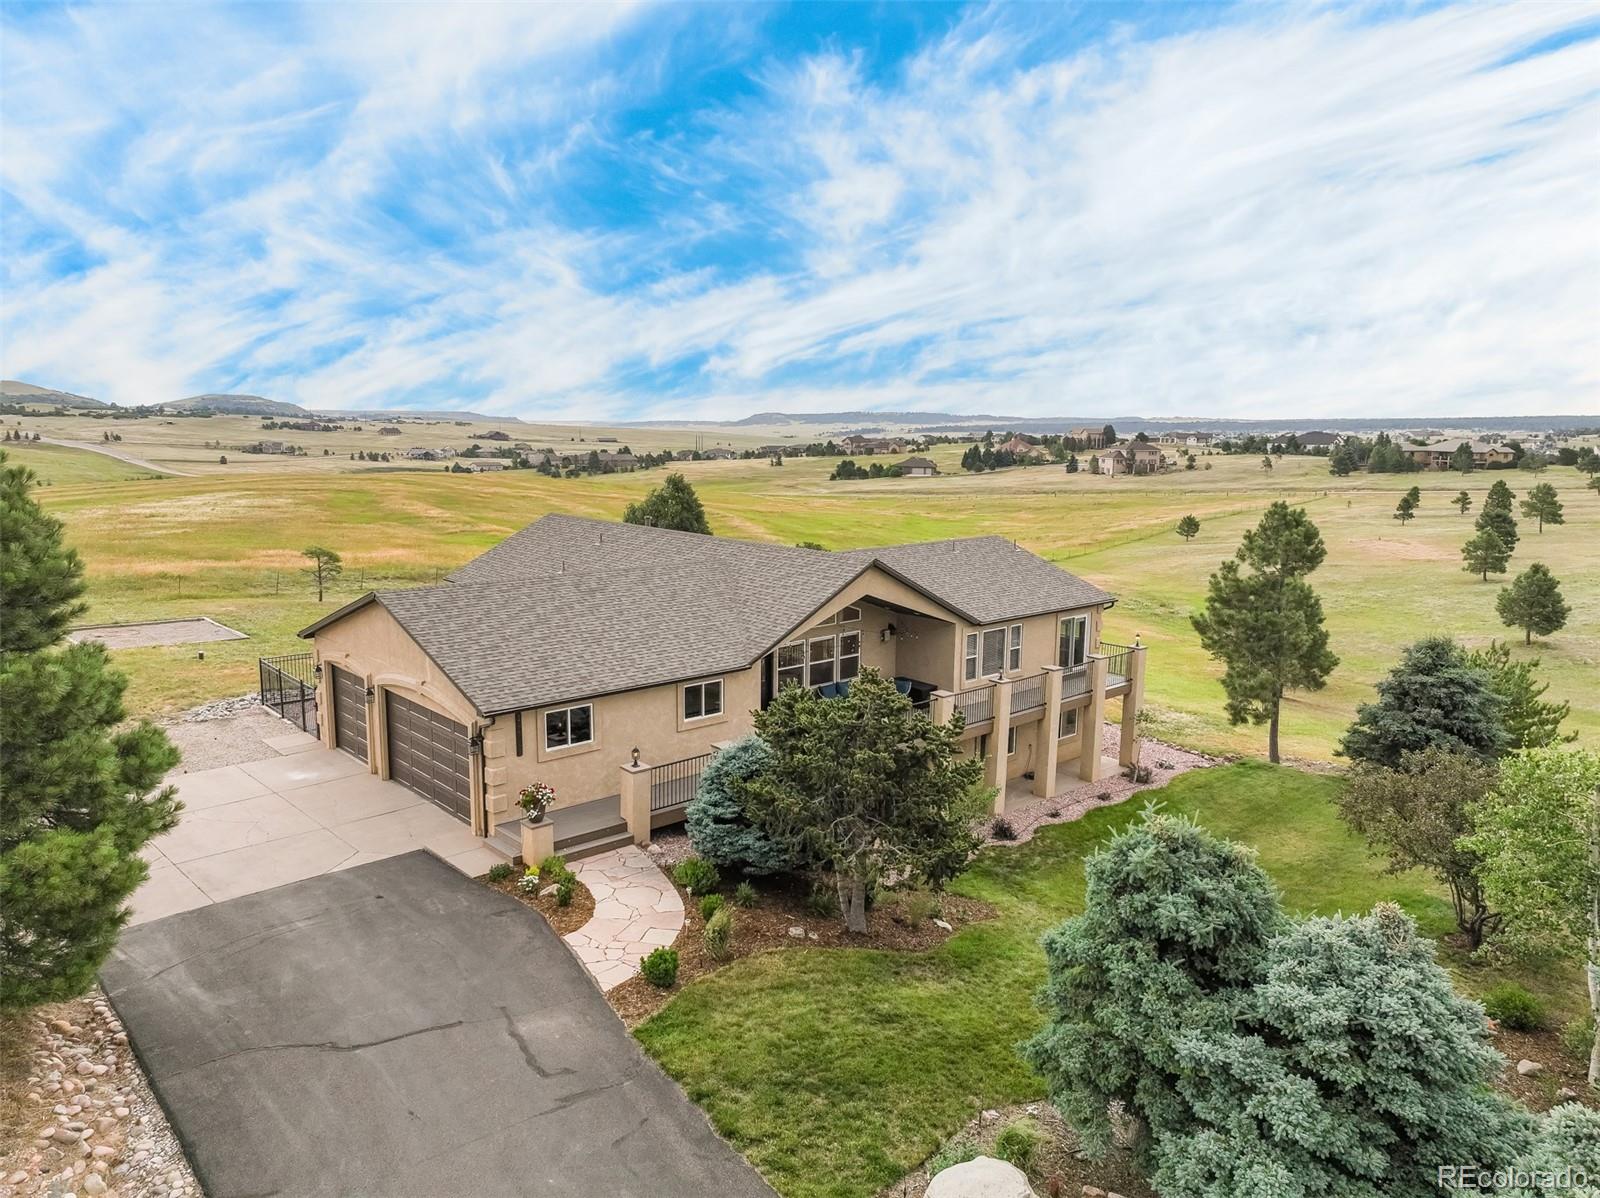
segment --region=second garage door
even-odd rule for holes
[[[364,762],[368,760],[367,713],[365,686],[358,675],[331,665],[332,677],[334,728],[336,746]]]
[[[465,726],[425,707],[394,694],[386,696],[389,765],[391,778],[470,823],[470,781],[468,732]]]

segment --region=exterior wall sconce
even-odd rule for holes
[[[370,704],[375,698],[375,688],[370,685],[365,688],[365,698]]]
[[[319,661],[314,664],[312,670],[314,677],[321,679],[323,671],[323,664]]]
[[[639,766],[640,756],[640,751],[636,746],[631,749],[631,765],[636,768]]]
[[[473,752],[481,754],[484,746],[484,735],[480,732],[473,735],[469,738],[469,747]]]
[[[880,633],[880,641],[885,643],[897,636],[897,626],[891,622]]]

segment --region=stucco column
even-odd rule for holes
[[[621,766],[619,793],[621,813],[627,825],[629,833],[635,844],[641,846],[649,846],[651,833],[650,789],[650,766],[642,763],[627,763]]]
[[[1013,682],[997,675],[994,682],[992,699],[993,721],[989,739],[989,756],[986,766],[988,784],[997,788],[994,800],[994,814],[1004,814],[1006,785],[1009,760],[1007,742],[1009,733]]]
[[[1060,708],[1063,684],[1063,669],[1057,665],[1045,665],[1044,670],[1044,708],[1039,736],[1040,751],[1033,784],[1033,794],[1039,797],[1048,797],[1054,792],[1059,746]]]
[[[1135,643],[1129,655],[1128,690],[1122,699],[1122,715],[1120,729],[1120,746],[1119,761],[1125,767],[1138,761],[1141,745],[1137,730],[1137,716],[1142,707],[1146,657],[1146,648]]]
[[[1105,710],[1108,658],[1102,654],[1088,654],[1089,701],[1080,718],[1080,735],[1082,739],[1079,758],[1079,778],[1085,781],[1098,781],[1102,775],[1100,738]]]
[[[930,714],[932,721],[936,724],[947,724],[951,722],[954,712],[954,693],[943,690],[933,690],[930,696]]]
[[[531,824],[524,818],[520,823],[521,855],[524,866],[536,867],[555,853],[554,840],[554,822],[548,815],[539,824]]]

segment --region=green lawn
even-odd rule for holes
[[[1028,845],[987,850],[954,889],[995,904],[999,919],[965,929],[939,949],[922,955],[852,950],[782,950],[743,960],[689,986],[636,1033],[643,1044],[782,1194],[811,1198],[869,1195],[913,1168],[979,1109],[1041,1097],[1041,1086],[1013,1050],[1039,1023],[1031,1000],[1044,975],[1038,938],[1052,924],[1082,908],[1083,860],[1108,833],[1138,816],[1135,804],[1122,804],[1043,831]],[[1331,800],[1340,780],[1252,762],[1185,774],[1154,795],[1167,810],[1192,814],[1220,834],[1254,845],[1292,910],[1303,913],[1358,912],[1385,898],[1398,902],[1435,937],[1454,929],[1448,901],[1423,875],[1390,876],[1337,819]],[[1491,978],[1466,977],[1463,988],[1476,990]],[[1575,975],[1562,999],[1579,1001]]]
[[[46,487],[87,483],[111,483],[160,477],[149,470],[106,455],[80,449],[41,443],[5,443],[0,445],[11,463],[23,465],[33,470]]]

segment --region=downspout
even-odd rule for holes
[[[483,835],[485,839],[495,834],[488,812],[488,791],[485,747],[487,734],[498,720],[498,714],[490,716],[487,724],[480,724],[478,734],[468,742],[477,754],[480,780],[478,799],[478,806],[482,817]]]

